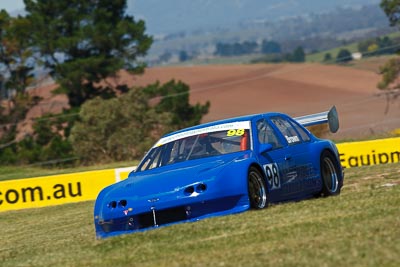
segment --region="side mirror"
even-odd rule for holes
[[[260,144],[259,153],[262,154],[267,152],[271,150],[272,150],[273,146],[269,143],[265,143],[267,144]]]

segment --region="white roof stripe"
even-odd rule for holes
[[[214,132],[235,129],[250,129],[250,121],[238,121],[240,122],[236,122],[220,124],[207,127],[193,130],[189,130],[184,132],[182,132],[165,137],[161,138],[153,147],[161,146],[161,145],[184,138],[201,134]]]

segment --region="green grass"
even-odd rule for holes
[[[137,160],[130,162],[121,162],[90,166],[84,166],[64,168],[59,167],[45,168],[37,166],[22,166],[18,167],[12,166],[0,166],[0,181],[15,179],[28,178],[45,176],[61,174],[70,173],[89,171],[96,170],[117,168],[124,167],[134,166],[138,164]]]
[[[346,49],[352,53],[357,52],[358,52],[358,42],[354,42],[349,44],[338,47],[324,51],[318,52],[319,53],[307,54],[306,57],[306,61],[309,62],[323,62],[325,55],[325,54],[330,53],[333,59],[334,60],[338,54],[341,49]],[[392,39],[400,37],[400,32],[395,32],[390,34],[381,36],[381,38],[387,36]]]
[[[181,66],[202,65],[222,65],[243,64],[251,64],[252,60],[258,59],[263,55],[259,54],[250,54],[248,55],[236,56],[222,57],[218,56],[207,58],[198,58],[182,62],[171,64],[168,65],[172,66]]]
[[[93,202],[87,202],[27,210],[0,213],[0,266],[16,266],[400,266],[400,177],[399,164],[385,165],[347,169],[345,183],[340,196],[314,199],[299,202],[276,205],[260,211],[251,211],[239,214],[208,219],[193,223],[180,224],[149,231],[100,240],[96,240],[92,220]]]
[[[338,54],[341,49],[345,49],[353,53],[358,51],[357,43],[352,43],[347,45],[346,45],[321,52],[311,54],[307,54],[306,57],[306,61],[309,62],[323,62],[324,60],[325,54],[329,53],[330,55],[331,53],[333,64]]]

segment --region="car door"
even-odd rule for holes
[[[263,118],[256,121],[256,135],[255,137],[258,141],[259,149],[265,148],[267,144],[272,145],[265,151],[259,151],[259,161],[263,168],[266,178],[266,182],[269,189],[270,201],[273,202],[281,201],[285,199],[282,188],[282,180],[290,168],[288,157],[288,147],[282,138],[278,135],[276,130],[272,126],[265,118]]]
[[[306,131],[299,126],[298,124],[288,117],[283,115],[277,115],[270,118],[273,125],[278,129],[279,133],[285,140],[287,144],[286,159],[289,166],[286,173],[282,176],[281,182],[282,194],[288,199],[299,198],[314,191],[318,186],[318,175],[316,175],[316,170],[312,164],[312,153],[310,149],[311,140]]]

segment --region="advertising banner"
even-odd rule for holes
[[[39,207],[91,200],[95,200],[98,194],[104,187],[127,178],[129,173],[135,169],[135,167],[92,171],[35,178],[12,180],[0,182],[0,211],[14,210]],[[343,167],[347,168],[400,162],[400,138],[383,139],[359,142],[350,142],[337,144],[340,156],[340,160]]]
[[[350,142],[337,144],[340,156],[341,163],[343,167],[347,168],[383,164],[392,163],[396,163],[400,161],[400,138],[389,138],[387,139],[381,139],[368,141],[356,142]]]
[[[13,210],[48,206],[96,199],[99,192],[105,187],[111,184],[124,179],[128,176],[129,172],[135,168],[133,167],[126,168],[92,171],[77,173],[57,175],[35,178],[12,180],[0,182],[0,211]]]

